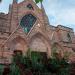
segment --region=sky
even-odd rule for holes
[[[74,29],[75,32],[75,0],[44,0],[43,3],[46,13],[49,19],[50,24],[55,26],[60,25],[66,26]],[[12,0],[3,0],[1,4],[0,2],[0,12],[8,13],[9,5],[10,4],[12,3]],[[22,0],[18,0],[18,2],[24,1]]]

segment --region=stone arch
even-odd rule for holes
[[[52,46],[52,53],[51,54],[55,53],[60,55],[60,57],[63,57],[63,50],[64,50],[62,46],[58,43],[55,42]]]
[[[48,57],[52,56],[51,55],[51,47],[50,42],[44,35],[40,33],[38,33],[34,34],[30,39],[29,46],[30,47],[32,51],[45,52],[46,52]]]
[[[10,45],[8,46],[10,46],[10,50],[14,52],[15,51],[20,51],[25,55],[27,51],[28,47],[28,45],[25,39],[19,36],[10,41]]]

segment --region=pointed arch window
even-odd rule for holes
[[[67,33],[68,41],[71,42],[71,38],[70,33]]]
[[[21,20],[20,24],[26,33],[28,33],[32,27],[35,23],[37,19],[36,17],[31,14],[28,14],[24,16]]]

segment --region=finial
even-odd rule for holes
[[[13,0],[13,3],[17,3],[19,1],[17,0]]]

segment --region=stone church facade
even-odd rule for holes
[[[48,18],[45,12],[43,5],[41,5],[41,8],[38,7],[35,2],[32,1],[34,0],[24,0],[23,2],[17,3],[17,0],[13,0],[13,2],[10,6],[9,4],[9,10],[8,14],[0,13],[0,63],[10,63],[11,61],[12,56],[13,58],[14,51],[21,51],[25,56],[26,54],[28,49],[32,50],[30,51],[33,52],[31,51],[40,52],[45,52],[47,55],[47,57],[51,57],[52,51],[55,46],[57,48],[57,52],[62,54],[63,56],[65,52],[67,52],[71,53],[70,57],[68,58],[72,61],[75,61],[75,37],[73,29],[59,25],[56,27],[55,27],[51,25],[50,24],[48,20]]]

